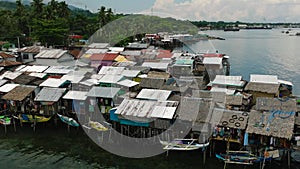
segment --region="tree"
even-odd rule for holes
[[[62,18],[59,18],[51,20],[43,19],[35,19],[34,22],[33,29],[34,31],[32,32],[34,39],[40,41],[42,44],[55,46],[56,45],[66,45],[66,44],[68,37],[69,27],[66,23],[66,20]]]
[[[107,23],[106,14],[106,10],[105,12],[106,8],[103,6],[102,5],[100,9],[97,10],[99,10],[98,14],[99,26],[102,27]]]
[[[14,13],[14,16],[17,22],[16,28],[17,26],[18,31],[20,34],[24,34],[28,35],[29,33],[29,21],[28,12],[25,8],[25,7],[21,2],[21,0],[17,0],[16,3],[16,9]]]
[[[43,9],[44,3],[43,5],[43,0],[33,0],[33,2],[31,2],[32,12],[32,18],[42,18],[43,16]]]

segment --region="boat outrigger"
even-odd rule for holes
[[[202,144],[195,142],[198,140],[194,139],[174,139],[173,141],[169,142],[160,140],[160,143],[164,146],[163,149],[168,150],[185,150],[183,151],[191,150],[195,150],[200,148],[204,148],[208,146],[209,145],[209,141],[208,143],[202,143]]]

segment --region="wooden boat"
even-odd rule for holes
[[[63,122],[69,125],[69,126],[78,127],[79,125],[79,123],[75,120],[74,119],[63,115],[57,114],[58,116],[61,120]]]
[[[100,123],[95,121],[89,121],[89,125],[92,126],[90,127],[98,131],[106,131],[109,129]]]
[[[216,157],[221,160],[225,162],[225,164],[228,163],[242,164],[247,165],[251,165],[258,160],[258,157],[256,155],[249,153],[251,152],[245,151],[229,151],[225,154],[216,154]]]
[[[269,161],[272,159],[277,158],[279,157],[278,150],[273,150],[271,151],[266,151],[264,152],[264,156],[257,156],[247,151],[228,151],[228,153],[224,154],[216,154],[216,156],[219,160],[220,159],[226,163],[230,163],[243,164],[252,165],[253,163],[257,163],[265,161]]]
[[[5,125],[6,126],[11,124],[11,117],[4,116],[0,116],[0,124]]]
[[[173,141],[169,142],[160,140],[160,143],[164,146],[163,149],[168,150],[183,150],[181,151],[195,150],[200,148],[204,148],[208,146],[209,145],[209,141],[208,143],[203,143],[203,144],[195,142],[198,140],[194,139],[174,139]]]
[[[21,117],[18,118],[22,121],[20,122],[27,123],[31,123],[38,122],[36,123],[46,122],[50,120],[51,119],[51,115],[50,117],[46,117],[38,115],[34,115],[22,114]]]

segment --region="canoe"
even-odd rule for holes
[[[196,139],[176,139],[170,142],[166,141],[161,141],[160,139],[160,143],[164,146],[163,149],[168,150],[183,150],[181,151],[195,150],[200,148],[204,148],[208,146],[209,145],[209,141],[208,143],[198,143],[197,144]]]
[[[10,125],[11,123],[11,117],[4,116],[0,116],[0,124],[5,125]]]
[[[108,128],[101,124],[101,123],[93,121],[89,121],[89,125],[92,126],[90,127],[98,131],[107,131],[108,129]]]
[[[38,122],[36,123],[46,122],[50,120],[51,119],[51,115],[50,117],[46,117],[38,115],[34,115],[34,116],[26,114],[22,114],[20,119],[21,121],[21,122],[25,123],[29,123]]]
[[[79,123],[75,120],[74,119],[63,115],[57,114],[58,116],[61,120],[63,122],[69,125],[74,127],[78,127],[79,125]]]

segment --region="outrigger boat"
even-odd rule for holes
[[[61,120],[63,122],[69,125],[69,126],[78,127],[79,125],[79,123],[75,120],[73,118],[58,114],[57,113],[58,116]]]
[[[23,114],[18,118],[22,121],[20,122],[27,123],[31,123],[38,122],[36,123],[46,122],[50,120],[51,119],[51,115],[50,117],[46,117],[38,115],[33,115]]]
[[[240,164],[251,165],[258,160],[258,157],[256,155],[249,153],[251,152],[245,151],[228,151],[227,153],[223,154],[216,154],[216,157],[221,160],[225,162],[226,163],[231,163]]]
[[[0,124],[5,125],[6,126],[11,124],[11,117],[4,116],[0,116]]]
[[[226,164],[234,164],[249,165],[253,165],[254,163],[258,163],[263,162],[263,166],[264,165],[266,161],[270,161],[274,158],[280,157],[274,152],[278,152],[278,150],[274,150],[272,151],[266,151],[264,152],[264,156],[257,156],[253,154],[252,154],[248,151],[229,151],[225,154],[216,154],[216,157],[221,160],[224,161],[224,169],[226,168]],[[270,152],[273,155],[269,155]]]
[[[160,143],[164,146],[163,149],[166,150],[181,150],[185,151],[190,150],[195,150],[200,148],[204,148],[208,146],[209,145],[209,141],[208,143],[199,143],[195,142],[198,140],[194,139],[175,139],[171,142],[165,141],[160,140]]]
[[[90,127],[98,131],[106,131],[109,129],[100,123],[95,121],[89,121],[89,125],[92,126]]]
[[[102,124],[96,121],[92,121],[90,119],[87,125],[83,125],[81,126],[89,130],[92,129],[94,129],[98,131],[107,131],[110,129],[106,127]],[[112,125],[109,123],[105,122],[103,122],[108,124],[106,125]]]

